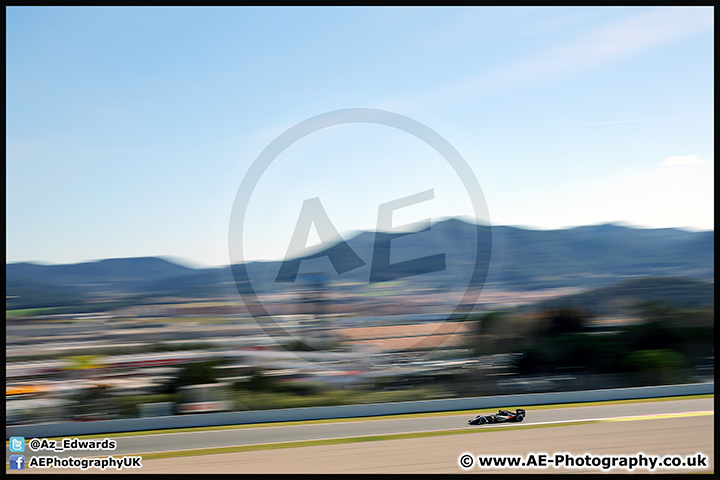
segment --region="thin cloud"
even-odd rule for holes
[[[524,74],[529,73],[546,75],[584,68],[594,67],[626,57],[640,51],[671,42],[684,37],[713,29],[712,9],[690,9],[660,8],[642,13],[621,21],[602,26],[590,31],[587,35],[570,42],[565,46],[550,50],[517,65],[513,74]]]
[[[666,157],[660,165],[665,166],[674,166],[695,164],[702,163],[704,160],[697,155],[687,155],[683,156]]]
[[[642,51],[713,29],[714,21],[711,8],[680,8],[660,7],[625,19],[597,27],[578,37],[569,39],[563,45],[477,75],[472,76],[442,87],[402,97],[396,97],[383,102],[382,108],[390,107],[413,112],[420,104],[424,108],[461,102],[467,102],[469,98],[477,97],[499,89],[505,89],[582,70],[596,68],[625,58]]]
[[[706,114],[702,115],[678,116],[662,117],[639,119],[617,120],[601,122],[596,122],[575,124],[569,126],[593,126],[604,125],[621,124],[628,123],[647,122],[667,120],[672,120],[710,117],[710,114]]]

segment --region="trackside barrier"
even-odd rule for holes
[[[460,398],[376,404],[333,406],[199,414],[84,422],[53,423],[6,426],[6,440],[13,436],[21,436],[27,438],[40,438],[168,429],[311,420],[377,416],[401,414],[486,409],[513,406],[525,406],[635,399],[710,394],[714,394],[714,382],[704,383],[564,392],[507,395],[501,396]]]

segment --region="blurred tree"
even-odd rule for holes
[[[633,309],[636,316],[648,322],[654,322],[669,321],[681,317],[680,312],[671,302],[656,300],[639,302]]]
[[[517,365],[518,371],[522,375],[530,375],[545,374],[552,370],[550,355],[547,348],[545,348],[539,343],[528,348],[520,358]]]
[[[546,316],[550,321],[550,329],[549,334],[552,336],[568,333],[572,333],[584,331],[586,323],[590,316],[583,310],[572,308],[560,308],[549,311]]]
[[[476,351],[488,354],[513,351],[524,353],[517,361],[518,372],[523,375],[548,375],[563,371],[581,371],[586,373],[607,374],[632,373],[636,381],[643,384],[655,384],[687,381],[693,365],[707,364],[714,357],[714,308],[694,310],[680,309],[662,302],[646,302],[642,307],[643,323],[621,326],[611,332],[596,332],[588,328],[586,323],[590,316],[582,310],[566,308],[549,311],[535,317],[523,317],[513,312],[494,312],[479,319]],[[522,336],[510,344],[505,341],[510,330]],[[513,319],[523,319],[513,325]]]
[[[645,323],[627,326],[624,333],[624,340],[627,344],[628,351],[639,350],[647,350],[667,348],[673,348],[675,341],[673,329],[668,321],[661,319],[656,319]]]
[[[527,322],[520,316],[508,311],[494,311],[478,316],[468,317],[468,321],[474,322],[473,333],[468,341],[477,356],[516,352],[524,340],[527,328]]]
[[[248,383],[248,389],[255,392],[260,392],[273,391],[275,386],[275,382],[271,378],[264,374],[262,370],[257,370],[250,379]]]
[[[597,373],[612,373],[617,372],[618,360],[624,353],[623,347],[617,335],[595,335],[576,332],[557,336],[549,340],[548,344],[552,351],[556,362],[553,366],[557,368],[581,367],[588,372]]]
[[[170,387],[170,391],[175,391],[182,386],[195,385],[214,383],[218,381],[215,367],[222,364],[222,360],[216,359],[211,359],[200,362],[196,362],[185,365],[180,371],[177,377]]]
[[[681,383],[685,382],[689,380],[690,372],[689,363],[683,355],[671,349],[658,349],[654,350],[642,350],[633,352],[624,357],[620,363],[621,368],[626,372],[637,375],[639,379],[642,383],[651,385]]]

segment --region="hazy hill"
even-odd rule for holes
[[[6,264],[6,309],[75,305],[100,299],[105,300],[112,300],[153,296],[183,294],[182,286],[187,276],[200,280],[205,290],[209,287],[215,291],[217,279],[208,279],[204,271],[185,267],[162,258],[152,257],[103,259],[96,262],[86,262],[77,264],[43,265],[28,263]]]
[[[43,265],[24,263],[6,264],[6,278],[10,280],[17,278],[32,281],[43,281],[70,286],[82,286],[90,293],[123,293],[135,291],[142,282],[176,277],[190,273],[194,270],[161,258],[153,257],[107,259],[94,262],[87,262],[75,264]]]
[[[392,265],[408,261],[402,269],[402,280],[408,288],[419,287],[453,290],[466,288],[474,268],[488,286],[511,290],[524,290],[557,287],[597,288],[610,285],[627,278],[642,276],[683,277],[700,280],[714,280],[714,232],[693,232],[677,229],[639,229],[613,224],[586,226],[561,230],[536,230],[502,226],[478,226],[458,220],[448,220],[434,224],[430,229],[408,235],[396,235],[361,232],[346,240],[352,251],[336,253],[338,263],[352,263],[354,255],[365,263],[338,276],[327,254],[333,246],[308,257],[300,262],[299,273],[324,273],[330,285],[335,283],[367,285],[372,267],[376,240],[381,239],[379,252],[387,254]],[[231,268],[192,269],[162,258],[144,257],[105,260],[68,265],[43,265],[20,263],[6,265],[7,309],[82,303],[90,300],[128,298],[138,301],[160,297],[211,297],[232,295],[236,292]],[[293,283],[276,282],[281,262],[251,262],[243,266],[255,291],[277,291],[295,287]],[[438,270],[431,273],[422,273],[427,268]],[[426,262],[414,261],[426,257]]]
[[[501,226],[493,228],[493,256],[489,282],[508,287],[522,286],[526,288],[546,288],[562,286],[597,287],[609,284],[620,278],[644,275],[657,276],[683,276],[710,280],[714,278],[714,232],[691,232],[678,229],[638,229],[612,224],[608,224],[561,230],[540,231]]]

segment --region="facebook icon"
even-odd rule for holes
[[[24,455],[10,455],[10,469],[13,470],[23,470],[24,468]]]

